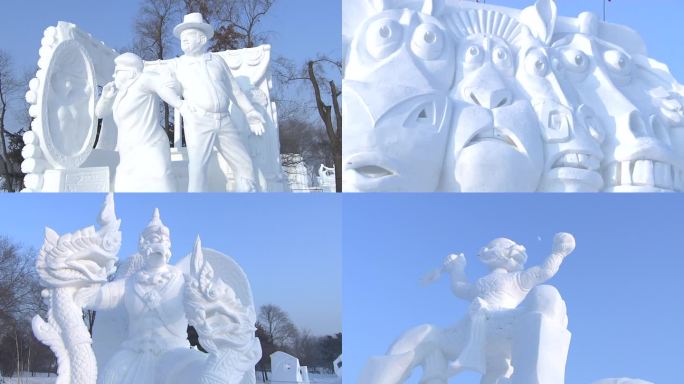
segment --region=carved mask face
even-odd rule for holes
[[[543,149],[538,122],[530,103],[519,94],[515,80],[515,57],[508,43],[501,38],[477,34],[468,36],[459,47],[457,58],[457,84],[453,97],[464,106],[458,109],[454,123],[446,160],[447,167],[442,186],[446,190],[490,192],[501,191],[535,191],[539,183],[543,165]]]
[[[622,91],[614,81],[622,82],[627,81],[628,77],[618,78],[615,74],[611,75],[611,66],[615,66],[614,70],[621,68],[626,69],[623,53],[615,52],[604,52],[596,38],[590,34],[578,33],[567,36],[553,44],[561,64],[559,68],[566,82],[575,89],[582,104],[591,105],[606,131],[606,138],[602,147],[605,159],[602,169],[606,191],[625,192],[646,192],[664,190],[661,185],[669,184],[666,180],[672,178],[673,166],[676,162],[673,152],[659,139],[655,137],[651,128],[646,122],[639,108]],[[606,62],[602,57],[605,53],[609,56]],[[580,19],[590,17],[580,15]]]
[[[435,191],[439,180],[447,135],[446,127],[450,118],[450,111],[447,93],[454,75],[453,44],[439,21],[430,15],[414,11],[401,9],[381,12],[369,18],[358,30],[352,43],[343,84],[344,125],[343,166],[344,191]]]
[[[146,268],[158,268],[166,264],[170,258],[171,255],[170,242],[167,238],[157,233],[148,234],[148,235],[141,241],[140,250],[145,258],[145,264]]]
[[[551,57],[549,50],[537,39],[530,36],[522,38],[516,77],[523,91],[527,94],[538,117],[544,142],[545,162],[544,172],[539,190],[550,192],[599,192],[603,186],[603,180],[599,170],[603,156],[600,145],[605,135],[591,108],[571,101],[564,91],[552,67],[558,59]],[[578,105],[575,110],[572,105]]]

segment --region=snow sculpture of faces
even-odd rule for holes
[[[681,98],[672,87],[676,83],[666,66],[647,57],[643,44],[637,34],[621,26],[606,24],[602,24],[600,37],[597,41],[603,53],[599,58],[607,69],[607,73],[615,85],[639,110],[646,125],[646,135],[664,152],[652,161],[653,175],[648,181],[648,187],[664,191],[681,190],[683,186],[681,178],[682,166],[681,149],[683,149],[682,132],[684,113],[681,102]]]
[[[455,70],[453,43],[442,24],[434,15],[436,11],[432,0],[425,0],[421,10],[403,9],[392,9],[388,1],[375,1],[377,13],[366,20],[358,29],[350,46],[343,84],[343,107],[345,111],[343,147],[344,191],[435,191],[442,168],[451,112],[448,92],[452,84]]]
[[[669,190],[667,173],[675,173],[677,160],[670,148],[655,134],[640,111],[645,105],[642,98],[631,99],[625,95],[625,86],[631,78],[630,72],[629,55],[621,48],[600,40],[597,33],[599,24],[597,17],[590,13],[579,14],[577,22],[579,33],[571,33],[555,41],[553,45],[560,62],[559,68],[568,83],[572,85],[577,92],[580,102],[593,107],[606,130],[606,139],[603,143],[604,161],[602,167],[605,186],[604,190],[612,192],[645,192]]]
[[[446,22],[449,28],[458,38],[456,83],[452,95],[461,105],[452,125],[452,132],[445,162],[445,171],[441,189],[445,190],[469,192],[485,192],[535,191],[540,181],[544,162],[544,151],[537,118],[529,101],[519,90],[516,81],[516,60],[514,43],[525,27],[505,14],[486,8],[466,9],[475,5],[464,2],[463,8],[446,15]]]
[[[604,138],[604,133],[590,106],[580,104],[564,91],[570,87],[562,87],[553,69],[553,63],[558,61],[552,56],[547,44],[551,41],[555,27],[557,10],[555,3],[550,0],[538,0],[536,4],[523,10],[519,19],[530,28],[524,29],[517,41],[518,51],[518,62],[516,77],[521,87],[530,100],[539,120],[545,151],[545,166],[539,191],[552,192],[599,192],[603,186],[603,180],[599,170],[603,156],[600,145]]]

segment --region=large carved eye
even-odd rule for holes
[[[372,22],[367,29],[366,40],[366,46],[369,54],[373,57],[378,60],[384,59],[397,50],[400,46],[403,40],[403,28],[397,21],[389,19],[380,19]]]
[[[428,23],[419,25],[414,32],[411,43],[411,48],[416,55],[426,60],[433,60],[439,58],[444,50],[445,42],[445,37],[443,32],[440,28],[433,24]]]
[[[476,66],[482,64],[484,57],[484,51],[482,47],[478,45],[471,45],[465,49],[465,54],[464,59],[465,63],[469,65]]]
[[[608,50],[603,54],[604,61],[609,69],[619,75],[626,76],[630,74],[632,69],[632,61],[630,57],[626,54],[622,52],[615,50]]]
[[[583,52],[573,48],[569,48],[562,52],[562,60],[565,68],[575,72],[581,73],[586,71],[589,66],[589,57]]]
[[[541,50],[536,48],[531,50],[526,54],[525,61],[525,67],[529,74],[544,77],[548,74],[550,69],[549,64],[548,58],[545,53]]]
[[[508,49],[504,47],[498,46],[492,52],[492,61],[497,67],[504,68],[508,68],[512,67],[512,59],[511,54]]]

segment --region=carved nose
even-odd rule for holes
[[[509,105],[512,103],[512,93],[506,89],[497,89],[492,91],[484,89],[477,89],[470,92],[470,101],[476,104],[489,109],[494,109]]]

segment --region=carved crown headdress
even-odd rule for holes
[[[163,241],[166,241],[170,243],[170,233],[169,228],[165,226],[161,220],[158,208],[155,208],[152,218],[146,228],[142,232],[140,236],[140,240],[139,245],[141,246],[154,235],[157,235],[161,237]]]
[[[501,12],[494,10],[480,8],[478,9],[464,9],[447,14],[444,18],[447,26],[457,37],[464,38],[473,35],[481,34],[489,36],[496,36],[514,45],[521,34],[525,26],[509,16]]]

